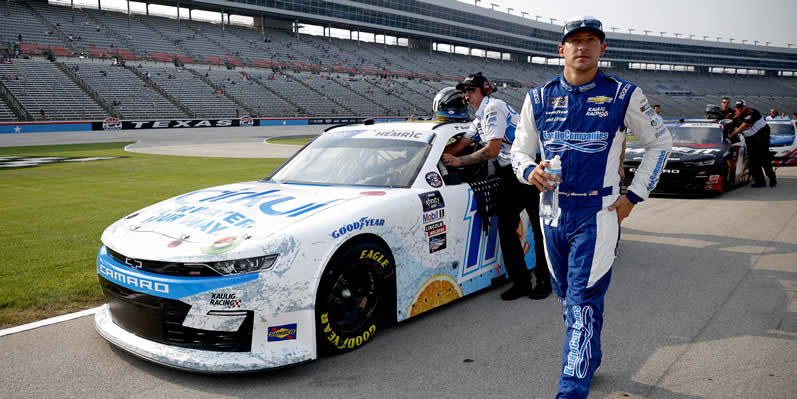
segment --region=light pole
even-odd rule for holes
[[[542,17],[539,15],[535,15],[535,20],[538,21],[540,21],[538,20]]]
[[[648,33],[653,32],[650,30],[643,30],[643,31],[647,37]]]
[[[718,42],[723,38],[721,37],[717,37],[716,40],[717,38],[717,42]]]
[[[481,0],[474,0],[474,5],[477,6],[480,1],[481,3]]]
[[[744,44],[748,41],[746,39],[742,39],[742,44]]]
[[[665,33],[666,33],[668,32],[660,31],[661,37],[663,37]]]
[[[628,28],[629,34],[630,34],[634,31],[636,30],[632,28]]]
[[[677,40],[677,37],[678,39],[681,34],[679,33],[673,33],[673,34]]]
[[[696,35],[692,34],[689,34],[689,39],[692,40],[692,38]]]
[[[511,14],[511,11],[515,9],[512,8],[507,8],[507,13],[510,14]]]
[[[703,36],[703,40],[706,40],[710,37],[706,35],[707,36]]]
[[[554,18],[548,18],[550,19],[550,23],[553,24],[554,22],[555,21],[558,19]]]
[[[788,43],[787,46],[789,48],[790,48],[795,44],[789,43]]]
[[[729,42],[732,43],[733,43],[734,39],[735,38],[729,38]]]
[[[528,13],[526,12],[521,11],[522,18],[525,18]]]
[[[765,45],[768,46],[769,46],[769,44],[773,43],[768,41],[767,41]]]
[[[613,31],[611,32],[614,32],[618,29],[620,28],[615,27],[611,27],[609,28]]]
[[[754,41],[754,45],[757,45],[759,42],[760,41]]]
[[[496,9],[494,8],[498,6],[498,4],[492,3],[491,3],[491,9],[494,10]]]

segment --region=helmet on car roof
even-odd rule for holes
[[[436,118],[441,121],[462,120],[466,120],[469,116],[467,106],[464,100],[463,94],[454,87],[446,87],[439,91],[434,98],[432,108],[433,113]]]

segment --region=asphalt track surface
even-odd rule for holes
[[[755,189],[747,186],[713,199],[653,198],[638,205],[623,225],[623,236],[606,301],[602,366],[594,378],[590,398],[795,398],[797,382],[797,168],[779,168],[778,187]],[[92,316],[0,337],[0,398],[545,398],[554,397],[560,369],[563,328],[560,305],[552,297],[539,301],[524,299],[504,303],[498,295],[506,286],[481,292],[381,332],[359,350],[343,355],[323,358],[307,364],[274,371],[234,375],[201,375],[169,369],[139,359],[108,344],[94,330]],[[250,151],[260,152],[263,137],[314,133],[322,129],[306,128],[250,128],[245,133],[208,129],[174,132],[113,133],[113,141],[139,139],[138,149],[183,145],[183,151],[226,143],[248,143]],[[108,137],[95,133],[42,134],[0,135],[0,146],[94,141]]]

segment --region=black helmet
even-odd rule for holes
[[[723,115],[721,109],[718,105],[708,104],[704,112],[706,119],[717,120],[723,119]]]
[[[466,120],[469,116],[467,106],[464,100],[463,94],[454,87],[446,87],[439,91],[434,98],[432,108],[434,116],[439,120],[443,121],[458,120]]]

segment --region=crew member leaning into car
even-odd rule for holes
[[[511,165],[510,150],[515,137],[518,115],[510,106],[503,101],[490,96],[495,90],[491,83],[479,72],[464,79],[455,89],[462,91],[466,102],[476,110],[475,116],[468,131],[456,142],[447,146],[442,158],[443,163],[447,166],[469,165],[495,159],[497,174],[500,180],[497,209],[499,237],[506,270],[513,284],[511,288],[500,295],[503,300],[513,300],[525,296],[535,299],[543,299],[552,292],[548,268],[543,254],[542,235],[537,216],[539,212],[537,202],[529,200],[538,198],[540,192],[534,188],[519,183],[515,177]],[[516,231],[520,222],[520,212],[525,208],[528,212],[534,234],[536,264],[534,268],[537,284],[533,288],[525,259],[524,251]],[[486,146],[471,154],[456,156],[470,144],[482,140],[486,141]]]
[[[601,349],[600,338],[603,321],[604,296],[609,284],[620,222],[629,215],[635,205],[646,198],[656,185],[672,148],[672,138],[662,119],[651,107],[641,90],[632,84],[602,73],[599,69],[599,58],[604,55],[606,44],[601,22],[592,16],[575,17],[565,23],[559,53],[565,62],[563,73],[529,92],[525,99],[512,150],[512,163],[520,182],[537,186],[541,191],[553,189],[549,182],[553,177],[545,170],[551,166],[547,161],[559,155],[561,162],[562,178],[558,200],[561,213],[557,224],[543,226],[546,254],[551,270],[553,288],[563,307],[566,329],[557,398],[587,398],[592,375],[601,363]],[[646,151],[625,196],[620,194],[619,157],[625,135],[624,128],[631,130]],[[536,151],[541,147],[543,162],[535,162]]]
[[[732,122],[735,129],[728,134],[729,138],[733,138],[740,134],[744,135],[746,147],[750,157],[750,172],[754,181],[753,188],[766,187],[764,172],[769,179],[769,186],[774,187],[777,183],[775,173],[771,165],[771,157],[769,152],[770,134],[770,129],[764,118],[757,110],[747,107],[745,100],[741,99],[735,103],[737,113]]]

